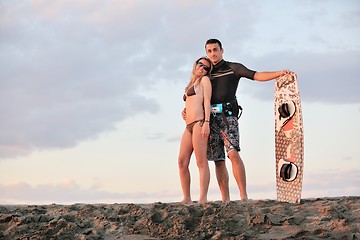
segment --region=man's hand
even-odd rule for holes
[[[281,73],[281,75],[285,75],[288,74],[296,76],[297,75],[293,72],[287,69],[286,70],[282,70]]]

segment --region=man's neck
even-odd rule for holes
[[[222,59],[217,62],[212,64],[215,66],[222,62],[224,60]]]

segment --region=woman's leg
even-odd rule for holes
[[[180,179],[182,189],[183,193],[183,198],[182,203],[188,204],[192,203],[192,201],[190,191],[190,184],[191,180],[189,168],[190,158],[193,151],[192,140],[192,136],[189,131],[185,128],[181,141],[179,155],[178,160],[178,164]]]
[[[210,178],[210,172],[208,164],[207,153],[207,148],[208,138],[203,138],[201,135],[201,128],[200,124],[195,124],[194,128],[193,129],[193,143],[194,151],[196,158],[196,162],[199,169],[200,181],[200,192],[199,203],[203,203],[207,202],[207,195],[209,186]]]

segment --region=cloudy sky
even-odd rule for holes
[[[359,146],[360,120],[360,2],[356,0],[335,1],[287,0],[269,1],[155,0],[150,1],[132,0],[81,0],[77,1],[63,0],[0,0],[0,204],[25,204],[121,202],[147,203],[156,201],[167,202],[179,201],[182,197],[177,166],[180,138],[185,126],[180,114],[183,107],[182,95],[189,78],[193,62],[205,53],[204,44],[208,38],[218,38],[223,42],[225,60],[241,62],[249,68],[259,71],[290,69],[297,72],[302,103],[305,135],[305,165],[303,198],[360,195],[360,150]],[[242,157],[246,166],[249,197],[253,199],[276,199],[275,178],[273,100],[274,82],[258,83],[242,78],[237,94],[244,111],[240,121]],[[197,166],[192,158],[191,166],[193,199],[197,200],[199,189]],[[221,200],[214,173],[214,165],[210,164],[212,174],[209,195],[210,200]],[[230,176],[231,199],[239,200],[239,193],[231,173],[231,163],[227,160]]]

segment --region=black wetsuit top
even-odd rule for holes
[[[215,104],[227,102],[231,100],[235,99],[236,93],[240,78],[243,77],[253,80],[255,75],[256,71],[251,70],[239,63],[234,63],[222,60],[217,64],[215,65],[211,73],[212,93],[211,104]]]

